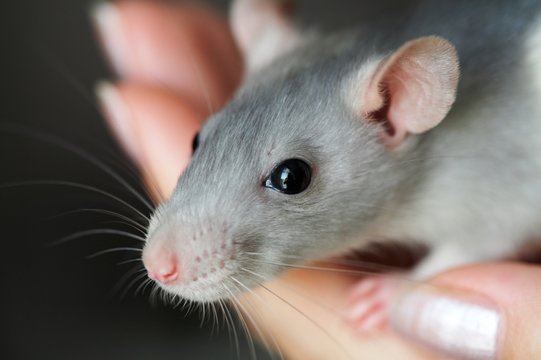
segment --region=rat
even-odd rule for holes
[[[246,289],[288,270],[279,264],[298,264],[346,253],[374,240],[424,243],[431,251],[411,272],[411,278],[422,280],[451,267],[507,256],[529,240],[541,236],[541,24],[541,2],[535,0],[503,1],[492,0],[439,2],[415,1],[403,16],[380,17],[352,29],[328,33],[302,29],[293,23],[291,1],[265,0],[234,0],[231,12],[231,27],[246,61],[245,81],[227,106],[209,118],[195,137],[193,159],[180,178],[172,197],[158,207],[151,220],[142,258],[149,276],[167,292],[192,301],[209,302],[227,298]]]

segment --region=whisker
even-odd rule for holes
[[[201,320],[199,325],[201,329],[202,328],[204,324],[206,316],[206,302],[202,302],[201,304],[200,302],[200,314]]]
[[[147,276],[146,269],[143,268],[136,272],[137,273],[142,272],[142,273],[138,275],[129,283],[121,294],[120,298],[123,299],[125,298],[131,288],[140,280]]]
[[[53,70],[57,72],[64,81],[83,97],[100,116],[102,115],[95,98],[89,91],[89,90],[67,67],[58,57],[48,49],[44,47],[35,48],[37,55],[41,57]],[[128,172],[131,178],[139,182],[140,178],[132,165],[119,156],[117,152],[102,147],[102,150],[106,151],[109,158],[115,158],[118,164],[124,167]],[[148,197],[149,194],[143,186],[143,189]],[[26,130],[25,132],[30,132],[30,130]],[[54,141],[54,137],[50,140]]]
[[[174,310],[175,309],[180,309],[181,311],[183,310],[183,306],[185,301],[182,297],[178,297],[178,301],[177,299],[176,304],[173,305]]]
[[[213,315],[214,317],[214,302],[207,302],[207,312],[208,322],[212,323],[214,320]]]
[[[154,173],[142,167],[141,167],[140,171],[144,179],[148,180],[144,182],[146,183],[145,191],[151,199],[154,195],[154,202],[161,203],[166,200],[166,197],[161,189],[158,184],[158,181]],[[151,191],[146,190],[148,187]],[[153,208],[156,210],[156,207]]]
[[[393,273],[377,273],[369,271],[356,270],[348,269],[341,269],[321,267],[316,266],[300,265],[283,264],[279,263],[267,262],[261,261],[264,263],[280,266],[293,269],[327,272],[341,273],[355,275],[376,277],[377,276],[381,277],[384,276],[392,276],[403,281],[408,282],[414,284],[418,284],[431,287],[438,288],[438,285],[415,279],[408,277],[403,274]],[[249,270],[244,268],[240,268],[242,269],[249,272]],[[266,280],[263,276],[262,280]]]
[[[162,294],[162,302],[167,305],[168,305],[173,302],[175,296],[165,291],[163,291]]]
[[[195,307],[194,302],[190,301],[188,303],[187,301],[186,315],[187,315],[191,314],[194,310]]]
[[[142,262],[141,258],[133,258],[135,259],[131,259],[119,262],[120,263],[117,263],[118,266],[123,265],[134,262]]]
[[[171,303],[173,304],[173,308],[176,308],[178,305],[180,301],[180,299],[178,295],[176,294],[172,294],[171,297]]]
[[[249,353],[251,359],[257,359],[256,351],[255,350],[254,341],[249,330],[248,324],[247,324],[242,311],[239,309],[238,302],[235,297],[232,291],[224,284],[224,287],[230,295],[230,299],[232,304],[235,309],[239,319],[241,323],[242,328],[248,342]]]
[[[128,222],[118,220],[116,221],[104,221],[99,223],[102,224],[118,224],[126,226],[140,234],[144,239],[147,235],[146,232],[141,229]]]
[[[138,171],[132,163],[128,161],[122,156],[117,153],[118,152],[111,149],[103,146],[98,147],[107,153],[109,159],[115,160],[113,164],[115,164],[123,168],[127,172],[127,176],[134,181],[135,181],[142,192],[144,194],[150,199],[152,198],[149,190],[149,186],[153,191],[160,192],[157,188],[154,183],[150,184],[146,184],[146,186],[141,184],[141,173],[147,176],[147,173],[142,169]],[[154,204],[151,204],[153,208],[154,208]]]
[[[316,270],[315,268],[319,268],[319,270],[324,271],[351,272],[350,273],[358,272],[360,274],[374,274],[374,271],[384,271],[393,272],[398,270],[402,270],[401,268],[394,266],[387,265],[370,261],[358,260],[352,260],[340,258],[333,258],[329,259],[323,259],[314,261],[320,264],[351,266],[368,269],[364,272],[361,272],[361,270],[332,268],[324,266],[319,267],[315,266],[311,266]],[[282,254],[281,256],[306,262],[306,258],[290,254]],[[245,255],[263,257],[265,254],[254,252],[243,252]],[[283,265],[280,263],[273,264],[273,265],[294,267],[293,266],[310,266],[285,263]],[[259,257],[255,260],[263,262]]]
[[[36,55],[40,57],[43,62],[49,66],[78,93],[94,108],[96,107],[94,98],[82,82],[75,77],[72,71],[69,71],[66,63],[62,61],[57,55],[52,52],[46,47],[40,44],[32,43],[27,45],[34,50]]]
[[[228,320],[228,318],[225,313],[226,310],[225,309],[226,306],[222,298],[218,300],[218,305],[219,305],[222,312],[224,316],[223,318],[224,320],[224,324],[227,328],[227,332],[229,337],[230,344],[231,346],[232,341],[230,324]]]
[[[279,266],[287,268],[296,269],[308,270],[313,271],[332,272],[348,274],[361,275],[365,276],[370,275],[370,276],[377,275],[372,271],[367,271],[350,269],[330,268],[318,266],[306,265],[299,265],[268,261],[258,260],[262,263],[266,264]]]
[[[48,220],[56,219],[57,218],[74,214],[87,212],[108,215],[121,219],[132,225],[140,231],[142,231],[145,236],[146,234],[146,226],[129,217],[114,211],[109,210],[105,209],[95,208],[81,208],[77,209],[61,213],[62,214],[54,215],[47,219]]]
[[[127,207],[135,213],[143,218],[148,221],[150,221],[149,217],[145,215],[133,206],[124,200],[112,194],[105,191],[89,185],[74,182],[57,180],[33,180],[29,181],[25,181],[13,183],[8,183],[0,184],[0,190],[4,189],[21,187],[30,186],[64,186],[76,188],[85,190],[100,194],[105,196]]]
[[[297,307],[291,303],[275,292],[270,289],[261,282],[257,282],[259,286],[275,297],[289,306],[307,320],[315,326],[321,331],[332,341],[333,341],[346,356],[351,359],[355,359],[349,353],[343,345],[326,329],[321,325],[311,318]]]
[[[57,246],[79,238],[95,235],[117,235],[126,237],[134,239],[145,243],[145,239],[139,236],[125,231],[113,229],[94,229],[90,230],[81,231],[76,233],[62,238],[56,241],[51,243],[50,246]]]
[[[213,319],[212,323],[211,334],[215,334],[216,330],[217,332],[218,324],[218,314],[216,308],[217,304],[216,306],[213,302],[211,305],[212,313],[212,319]]]
[[[230,334],[233,334],[234,343],[237,356],[238,357],[240,357],[240,347],[238,334],[236,328],[236,326],[230,311],[226,304],[223,304],[222,309],[224,310],[224,314],[228,320],[227,320],[230,325],[229,330],[230,328]]]
[[[146,289],[150,284],[150,288],[153,289],[153,287],[157,287],[158,286],[154,281],[151,281],[147,282],[147,285],[145,285],[144,290],[146,290]],[[152,290],[151,291],[152,293]]]
[[[142,203],[150,210],[154,210],[154,206],[146,199],[132,186],[110,167],[102,161],[86,151],[64,140],[51,135],[34,133],[13,124],[0,124],[0,129],[6,132],[10,132],[19,135],[23,135],[48,144],[53,145],[72,153],[89,162],[117,181],[121,185],[123,186]]]
[[[270,350],[275,349],[278,353],[280,359],[284,359],[281,349],[276,339],[273,335],[271,331],[264,333],[258,325],[256,321],[250,318],[251,322],[259,336],[262,340],[266,348]],[[247,286],[240,281],[235,278],[234,276],[229,277],[235,282],[242,288],[238,290],[244,289],[250,296],[260,300],[263,305],[267,305],[262,297],[261,297],[255,292]],[[256,315],[261,319],[263,318],[256,307],[248,303]],[[271,347],[266,338],[265,334],[267,334],[270,336],[273,343]],[[243,306],[241,301],[238,301],[238,305],[241,307],[243,311],[249,314]],[[275,312],[274,311],[271,306],[271,311]],[[247,302],[249,300],[246,298]]]
[[[145,268],[140,264],[137,265],[132,267],[117,281],[117,282],[112,289],[110,293],[110,296],[116,295],[128,280],[129,278],[138,272],[142,271]]]
[[[134,293],[134,295],[136,298],[141,290],[141,293],[144,293],[145,288],[151,283],[152,283],[153,280],[149,278],[148,278],[142,282],[136,289]]]
[[[281,285],[288,289],[290,291],[300,296],[304,299],[314,304],[324,310],[337,317],[337,319],[342,319],[342,314],[341,314],[333,308],[317,300],[312,298],[306,294],[290,285],[287,281],[282,279],[278,279],[279,282],[280,280]]]
[[[179,302],[179,308],[180,306],[181,310],[186,311],[186,310],[189,306],[189,301],[187,299],[180,297]]]
[[[117,181],[121,185],[124,187],[151,211],[155,207],[137,191],[115,171],[106,164],[94,156],[82,149],[64,140],[51,135],[34,133],[13,124],[0,124],[0,129],[4,131],[16,134],[20,136],[23,135],[34,139],[43,142],[59,147],[88,161],[92,164]]]
[[[240,349],[239,340],[237,332],[235,323],[232,316],[231,311],[225,300],[221,299],[218,302],[224,316],[224,323],[227,327],[227,331],[230,345],[235,348],[235,353],[238,359],[240,359]]]
[[[154,288],[151,291],[149,298],[149,300],[151,304],[151,306],[156,307],[157,305],[157,295],[161,289],[156,283],[152,283],[154,284]]]
[[[331,307],[312,298],[311,298],[302,292],[290,285],[289,285],[287,281],[278,278],[282,285],[291,291],[316,305],[321,308],[329,312],[334,315],[337,315],[341,319],[341,315]],[[265,281],[265,277],[261,275],[247,269],[243,268],[240,269],[252,275],[256,276]],[[249,289],[248,287],[245,288]]]
[[[169,305],[170,303],[170,294],[167,292],[163,290],[160,292],[160,296],[162,303],[162,304]]]
[[[115,248],[103,250],[87,256],[87,259],[92,259],[105,254],[116,252],[125,251],[129,251],[142,252],[142,249],[138,248],[128,247],[117,247],[119,248]]]
[[[58,147],[72,153],[89,162],[117,181],[121,185],[123,186],[143,204],[150,210],[154,210],[154,206],[146,199],[115,171],[105,163],[86,151],[64,140],[51,135],[33,133],[25,129],[20,128],[16,128],[16,125],[10,124],[9,126],[6,124],[0,124],[0,129],[9,132],[30,137],[36,140],[44,142]]]

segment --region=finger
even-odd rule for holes
[[[347,299],[351,289],[359,280],[357,276],[347,276],[333,272],[317,272],[306,270],[293,270],[266,284],[264,288],[258,288],[244,294],[240,298],[248,314],[248,318],[253,319],[263,331],[263,341],[289,359],[355,359],[359,358],[374,359],[416,359],[437,359],[431,355],[413,348],[396,336],[388,333],[359,337],[357,332],[353,331],[347,322],[343,320],[342,314],[347,307]]]
[[[114,68],[124,79],[135,82],[159,85],[170,88],[198,106],[203,104],[209,112],[215,111],[222,106],[238,85],[241,75],[241,60],[225,20],[211,9],[193,5],[177,5],[164,2],[142,1],[124,1],[116,3],[106,2],[96,7],[93,12],[96,26],[107,54]]]
[[[464,359],[533,359],[541,350],[541,316],[537,316],[541,299],[541,289],[538,282],[541,277],[541,268],[529,265],[505,263],[499,264],[477,265],[458,269],[444,274],[429,282],[435,286],[415,288],[402,297],[397,304],[392,316],[392,322],[395,329],[417,343],[437,350],[445,354]]]
[[[205,110],[184,102],[182,97],[172,91],[165,88],[132,84],[121,84],[117,86],[107,83],[103,83],[96,89],[105,115],[113,131],[120,140],[124,148],[141,169],[146,182],[153,193],[155,200],[159,201],[169,197],[173,190],[178,178],[190,160],[192,150],[191,146],[193,138],[205,117]]]

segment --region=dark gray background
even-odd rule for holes
[[[247,346],[243,342],[239,356],[230,344],[227,331],[222,330],[212,337],[209,321],[201,328],[199,315],[185,316],[182,311],[160,304],[153,306],[148,302],[148,293],[135,297],[132,290],[123,300],[118,292],[111,294],[112,289],[131,266],[116,263],[135,256],[131,253],[107,255],[91,260],[85,258],[92,253],[115,246],[128,246],[134,243],[115,236],[97,236],[82,238],[62,246],[46,246],[54,240],[81,230],[108,227],[122,228],[122,225],[106,223],[111,218],[86,213],[52,217],[73,209],[99,207],[129,214],[126,210],[101,196],[80,190],[51,186],[32,186],[17,188],[0,188],[1,289],[0,294],[0,359],[207,359],[248,358]],[[97,110],[92,91],[95,80],[111,76],[97,48],[88,17],[89,2],[85,0],[18,0],[3,3],[0,13],[0,184],[30,180],[52,179],[85,183],[123,197],[143,211],[145,207],[104,172],[66,150],[34,138],[31,134],[49,134],[68,141],[93,154],[102,161],[113,161],[112,167],[127,178],[130,172],[110,152],[123,156],[107,131]],[[301,0],[301,10],[309,22],[331,26],[348,24],[377,16],[388,1],[366,4],[356,1]],[[17,134],[9,130],[14,124],[28,134]],[[363,11],[351,11],[354,4]],[[227,1],[213,1],[223,6]]]

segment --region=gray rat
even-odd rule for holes
[[[453,266],[502,257],[541,233],[541,74],[541,2],[534,0],[504,1],[416,1],[405,15],[377,19],[352,30],[328,34],[298,30],[289,19],[289,2],[274,0],[235,0],[232,9],[232,28],[246,60],[246,79],[230,103],[206,122],[197,138],[193,159],[181,177],[171,198],[157,209],[150,224],[142,257],[150,277],[168,292],[190,300],[206,302],[227,298],[250,287],[287,269],[279,264],[300,263],[340,254],[374,240],[424,243],[431,253],[413,270],[413,277],[419,280]]]

